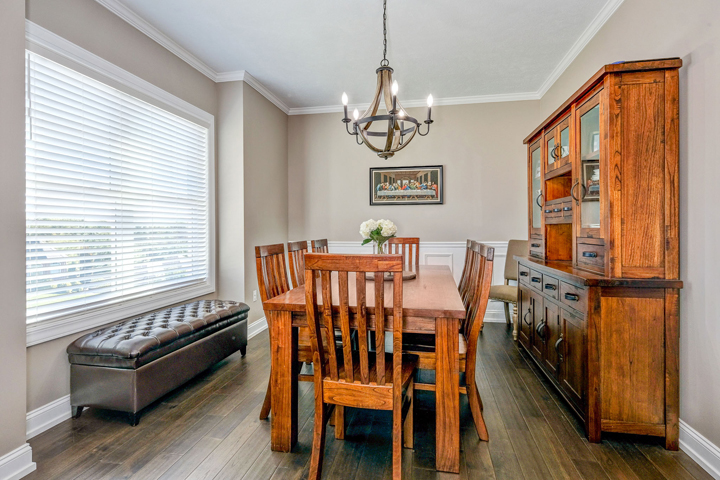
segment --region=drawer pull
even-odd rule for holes
[[[560,212],[561,210],[560,208],[557,208],[553,209],[553,212]]]
[[[543,319],[536,329],[536,332],[541,339],[542,339],[544,343],[546,341],[545,337],[546,323]]]
[[[526,271],[520,271],[520,276],[526,277],[528,276],[528,272]]]
[[[569,207],[565,207],[564,206],[563,211],[571,211],[572,209],[572,207],[570,206]]]
[[[531,277],[531,281],[534,283],[541,283],[541,278],[539,277]]]
[[[553,211],[551,210],[544,210],[545,213],[550,213]]]
[[[549,290],[553,290],[553,291],[557,290],[557,285],[554,284],[546,283],[544,287],[545,289]]]
[[[531,244],[531,247],[536,248],[540,248],[541,246],[542,245],[538,243],[535,243]],[[526,271],[525,273],[527,273]]]
[[[595,258],[597,257],[597,253],[596,252],[592,252],[586,251],[587,252],[583,252],[582,255],[584,257],[591,258]]]
[[[564,297],[566,300],[573,301],[579,301],[579,295],[570,293],[565,293]]]

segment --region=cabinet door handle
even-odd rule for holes
[[[543,319],[536,329],[536,332],[541,339],[542,339],[544,343],[546,341],[545,336],[546,323]]]
[[[541,283],[541,278],[539,277],[531,277],[531,281],[534,283]]]
[[[546,289],[555,291],[556,289],[557,291],[557,285],[548,283],[546,283],[544,287]]]
[[[520,271],[520,276],[526,277],[528,276],[528,272],[526,271]]]
[[[560,367],[560,366],[564,360],[564,356],[562,354],[560,350],[560,346],[564,340],[564,336],[561,332],[561,334],[559,338],[555,343],[554,347],[556,351],[558,358],[558,360],[556,365],[556,369],[557,371]]]
[[[531,313],[531,309],[529,307],[528,310],[524,316],[523,317],[523,322],[527,324],[527,325],[531,325],[531,323],[530,322],[526,320],[527,316]]]
[[[545,203],[543,194],[542,193],[537,196],[535,201],[538,206],[542,208],[543,204]],[[541,196],[543,199],[541,204],[540,200]]]
[[[531,247],[536,248],[540,248],[541,246],[542,245],[538,243],[535,243],[531,244]],[[526,275],[522,275],[524,276],[527,276],[527,272],[522,272]]]
[[[576,180],[576,181],[571,188],[570,192],[571,198],[577,202],[575,203],[579,205],[579,203],[580,199],[574,195],[575,188],[579,185],[579,180]]]
[[[591,252],[587,251],[582,253],[582,256],[588,258],[595,258],[598,256],[596,252]]]
[[[565,293],[564,297],[566,300],[573,301],[579,301],[579,295],[570,293]]]

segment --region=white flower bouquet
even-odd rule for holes
[[[362,223],[360,227],[360,233],[364,239],[361,245],[365,245],[371,242],[375,242],[377,245],[377,254],[385,253],[383,247],[386,241],[391,238],[394,237],[397,232],[397,227],[392,221],[384,219],[376,221],[371,219]]]

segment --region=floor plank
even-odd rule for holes
[[[289,453],[270,452],[269,446],[271,422],[258,420],[270,370],[269,339],[264,333],[250,340],[246,358],[236,353],[144,410],[138,427],[130,427],[124,414],[88,408],[79,419],[71,419],[30,440],[38,467],[26,480],[83,480],[114,479],[173,480],[191,479],[298,480],[307,477],[313,424],[313,384],[300,382],[298,445]],[[518,350],[505,324],[486,324],[480,338],[476,380],[483,404],[490,442],[479,442],[465,396],[461,396],[461,466],[459,475],[434,471],[435,400],[432,392],[418,392],[415,407],[415,450],[403,450],[404,478],[416,480],[628,479],[632,480],[649,479],[712,480],[685,452],[669,452],[649,438],[612,435],[599,444],[590,444],[584,436],[582,424],[525,353]],[[391,479],[391,413],[349,409],[346,440],[336,442],[333,428],[328,428],[323,478],[346,480]]]

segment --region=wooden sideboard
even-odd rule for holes
[[[599,442],[603,431],[662,436],[668,449],[678,449],[678,351],[679,295],[678,196],[678,138],[679,134],[678,71],[682,64],[680,58],[610,64],[603,67],[524,140],[528,147],[529,256],[518,258],[519,297],[518,301],[519,345],[530,354],[584,422],[590,442]]]

